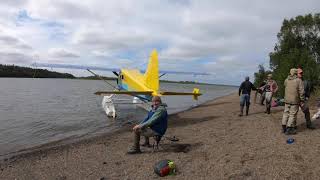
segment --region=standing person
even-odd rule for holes
[[[140,136],[144,136],[145,137],[145,141],[144,145],[146,146],[150,146],[149,141],[149,137],[158,136],[163,136],[165,133],[167,129],[167,125],[168,117],[167,111],[165,107],[166,105],[162,103],[161,98],[158,96],[154,96],[152,99],[152,110],[148,112],[148,117],[139,124],[133,127],[134,137],[134,143],[131,149],[126,153],[131,154],[141,153],[140,146]]]
[[[287,78],[284,83],[285,89],[285,108],[283,113],[282,124],[282,128],[284,133],[288,135],[292,134],[296,134],[296,130],[294,127],[296,123],[297,115],[299,109],[299,105],[303,107],[304,105],[304,88],[302,80],[297,77],[297,69],[290,69],[290,74]]]
[[[276,81],[272,79],[272,74],[268,74],[267,79],[267,80],[264,90],[265,88],[265,92],[266,108],[265,113],[266,113],[270,114],[272,98],[272,96],[278,91],[278,87]]]
[[[245,79],[245,81],[241,83],[239,90],[239,96],[241,95],[240,100],[240,112],[239,116],[243,116],[243,113],[244,105],[246,105],[246,116],[248,115],[250,103],[250,98],[251,90],[257,90],[254,86],[249,80],[249,79],[248,75]],[[242,96],[241,94],[242,93]]]
[[[303,81],[304,87],[304,96],[305,100],[304,102],[304,106],[302,107],[301,108],[305,116],[306,123],[306,127],[309,129],[315,129],[315,127],[313,126],[311,121],[309,108],[308,99],[310,98],[311,90],[311,86],[309,81],[303,79],[303,70],[300,68],[298,68],[297,71],[298,75],[297,73],[298,78],[299,78]]]
[[[260,99],[260,104],[263,105],[264,105],[265,95],[266,92],[265,89],[266,82],[265,81],[261,83],[258,90],[260,93],[261,94]]]

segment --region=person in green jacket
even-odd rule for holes
[[[295,128],[298,110],[299,110],[299,106],[303,107],[304,105],[304,89],[302,80],[297,77],[297,69],[290,69],[290,74],[287,78],[284,83],[285,89],[285,98],[284,96],[285,104],[285,108],[283,113],[282,124],[283,133],[287,135],[295,134],[297,133]]]

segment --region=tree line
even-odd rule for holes
[[[270,65],[270,70],[265,70],[264,66],[259,65],[259,70],[254,74],[255,78],[255,85],[259,86],[266,77],[267,74],[272,73],[274,78],[277,82],[279,87],[279,91],[277,95],[280,97],[284,97],[284,87],[283,82],[287,77],[291,68],[302,68],[304,72],[304,79],[310,81],[313,86],[319,86],[320,84],[320,37],[320,13],[315,14],[309,14],[302,16],[301,15],[294,18],[288,20],[284,19],[280,31],[277,35],[277,44],[276,42],[273,52],[269,53],[270,59],[269,63]]]
[[[14,77],[33,78],[75,78],[72,74],[66,73],[62,73],[51,71],[49,71],[45,69],[37,69],[25,67],[23,67],[12,65],[4,65],[0,64],[0,77]]]

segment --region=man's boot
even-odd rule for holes
[[[260,104],[263,105],[264,105],[265,98],[265,94],[263,92],[261,95],[261,99]]]
[[[316,129],[314,125],[313,124],[309,124],[308,126],[307,124],[307,128],[312,130]]]
[[[309,129],[315,129],[315,128],[312,123],[310,118],[310,114],[309,110],[308,110],[304,112],[306,121],[306,127]]]
[[[134,145],[128,150],[127,154],[136,154],[141,153],[140,146],[140,132],[134,132]]]
[[[282,125],[282,132],[285,133],[286,133],[287,128],[286,125]]]
[[[269,114],[270,114],[270,111],[268,107],[267,106],[264,112],[264,113]]]
[[[240,112],[239,116],[243,116],[243,112],[244,106],[240,106]]]
[[[248,116],[249,109],[249,105],[247,105],[246,108],[246,116]]]
[[[265,111],[263,112],[268,113],[268,104],[266,100]]]
[[[289,133],[292,135],[297,134],[297,129],[296,128],[292,128],[291,132]]]
[[[145,139],[144,144],[140,145],[142,146],[147,147],[152,147],[149,142],[149,137],[145,136],[144,137]]]
[[[293,135],[297,133],[296,129],[292,127],[288,127],[285,133],[287,135]]]
[[[270,114],[271,108],[268,104],[267,110],[267,114]]]

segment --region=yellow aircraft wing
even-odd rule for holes
[[[140,95],[149,95],[151,96],[153,92],[154,91],[100,91],[93,93],[96,95],[103,95],[101,96],[105,95],[116,94],[133,95],[131,96]]]
[[[199,96],[203,94],[200,93],[194,93],[190,92],[192,93],[182,92],[170,92],[166,91],[164,92],[160,92],[161,95],[195,95]]]
[[[152,96],[153,91],[100,91],[93,93],[97,95],[103,95],[101,96],[112,94],[120,94],[136,96],[139,95],[147,95]],[[163,95],[192,95],[195,100],[197,100],[199,95],[200,96],[203,95],[199,92],[200,90],[196,88],[194,88],[193,92],[187,93],[189,92],[177,92],[163,91],[158,94]]]
[[[193,95],[193,97],[196,101],[197,100],[199,95],[200,96],[203,94],[199,93],[199,89],[195,88],[194,88],[193,92],[188,93],[186,92],[174,92],[164,91],[159,93],[162,95]]]

